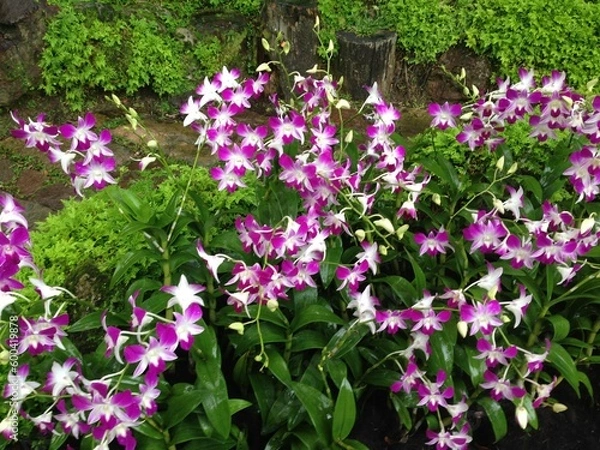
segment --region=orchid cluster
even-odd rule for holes
[[[516,403],[519,423],[525,428],[529,419],[523,416],[524,404],[539,408],[548,398],[557,380],[539,381],[539,374],[551,350],[548,340],[539,353],[514,345],[503,330],[508,322],[519,328],[533,298],[523,283],[518,285],[518,295],[501,300],[496,297],[503,287],[503,261],[509,262],[512,269],[531,268],[537,265],[554,266],[561,277],[557,284],[568,284],[582,266],[579,259],[599,243],[600,230],[592,215],[576,222],[572,214],[545,200],[541,220],[524,217],[524,188],[507,185],[505,200],[490,193],[492,209],[470,210],[473,221],[452,237],[446,229],[457,228],[451,222],[435,230],[415,233],[413,239],[420,246],[419,255],[432,258],[470,244],[469,254],[480,253],[487,262],[487,272],[454,289],[447,287],[443,293],[431,294],[427,291],[411,307],[400,310],[385,309],[367,275],[376,276],[383,257],[395,249],[391,238],[402,239],[407,224],[417,218],[417,201],[431,178],[419,165],[407,170],[405,159],[406,149],[391,140],[401,113],[383,101],[374,84],[360,111],[369,108],[365,140],[358,144],[359,157],[353,159],[347,148],[353,136],[341,140],[331,114],[345,105],[337,96],[337,85],[328,78],[295,77],[294,90],[302,106],[292,110],[271,97],[278,115],[256,130],[236,124],[234,117],[254,92],[244,87],[257,82],[237,82],[225,71],[212,81],[206,79],[197,99],[191,98],[181,111],[200,134],[199,141],[207,142],[224,165],[212,170],[222,189],[233,190],[244,187],[243,176],[250,171],[261,177],[275,176],[300,197],[304,213],[297,218],[285,217],[283,225],[274,227],[259,223],[251,216],[239,220],[236,227],[245,250],[266,263],[248,266],[242,261],[236,261],[230,281],[229,303],[240,310],[255,302],[277,306],[277,300],[287,299],[286,290],[316,287],[314,277],[327,262],[327,242],[339,234],[360,242],[361,249],[353,264],[337,265],[338,290],[344,290],[355,315],[374,332],[408,332],[409,345],[397,353],[404,358],[400,380],[392,385],[392,391],[417,392],[419,403],[440,416],[439,431],[429,430],[430,443],[438,448],[462,449],[470,442],[466,417],[468,405],[464,391],[451,403],[456,393],[445,382],[451,375],[440,369],[435,382],[428,378],[427,362],[432,352],[430,337],[448,326],[457,326],[462,336],[476,338],[476,358],[486,363],[478,383],[495,401],[506,400]],[[525,95],[533,85],[532,72],[526,72],[518,85],[501,84],[502,98],[477,102],[471,107],[474,118],[456,138],[472,147],[486,145],[493,150],[502,142],[497,133],[505,125],[532,113],[536,105],[541,105],[541,115],[531,120],[532,136],[542,140],[549,134],[539,131],[568,127],[575,111],[581,111],[584,99],[564,86],[564,74],[543,80],[541,90]],[[591,200],[598,179],[590,145],[570,159],[575,164],[583,153],[590,153],[585,166],[566,170],[578,193]],[[443,129],[456,124],[456,117],[463,111],[458,105],[432,105],[433,124]],[[396,217],[380,216],[376,212],[385,190],[397,196]],[[493,185],[509,178],[517,170],[514,166],[503,174],[503,159],[499,159]],[[245,91],[234,104],[232,94],[220,96],[222,77],[230,80],[224,90]],[[582,124],[576,131],[588,130],[598,114],[580,115]],[[189,105],[210,105],[205,116]],[[439,410],[444,407],[451,419],[448,429]],[[212,268],[215,277],[220,263],[226,260],[222,255]],[[354,228],[360,221],[369,229]],[[216,111],[228,111],[226,120]],[[533,388],[527,397],[526,382]]]
[[[157,412],[157,399],[161,393],[158,387],[160,376],[167,368],[168,363],[177,359],[176,350],[190,350],[196,335],[202,333],[203,328],[199,323],[202,318],[203,299],[195,294],[203,290],[202,286],[190,284],[183,275],[178,286],[164,286],[162,290],[172,295],[167,304],[177,308],[170,320],[136,305],[137,292],[128,299],[132,310],[128,330],[109,324],[109,316],[105,311],[101,320],[104,333],[104,358],[111,361],[110,368],[115,371],[98,376],[98,367],[78,354],[64,358],[56,355],[61,349],[60,355],[68,354],[66,348],[73,345],[68,339],[69,318],[67,313],[49,315],[53,309],[62,309],[58,297],[64,290],[47,286],[39,279],[32,280],[45,304],[45,315],[35,318],[19,317],[18,326],[20,331],[16,351],[20,361],[30,361],[19,365],[15,375],[11,375],[3,392],[4,398],[11,399],[13,411],[32,423],[43,434],[55,434],[65,439],[69,435],[76,440],[93,439],[94,449],[105,450],[114,440],[127,449],[136,449],[136,440],[132,432],[146,421],[152,422],[152,416]],[[54,356],[43,383],[31,379],[31,367],[44,364],[44,356]],[[13,439],[9,427],[10,415],[2,420],[0,428],[5,439]],[[44,405],[40,412],[40,404]]]
[[[571,89],[566,83],[566,73],[553,70],[551,76],[542,77],[540,85],[536,83],[534,71],[521,68],[519,72],[519,82],[511,83],[510,78],[498,81],[498,89],[479,99],[474,104],[463,107],[457,104],[430,104],[429,111],[433,118],[432,125],[441,129],[456,127],[458,116],[464,113],[468,121],[456,137],[458,142],[466,144],[471,150],[484,146],[493,151],[504,142],[502,132],[506,126],[526,119],[531,127],[530,136],[543,142],[549,139],[557,139],[563,130],[585,138],[588,143],[572,153],[570,159],[571,166],[564,172],[579,196],[578,200],[592,201],[600,191],[600,182],[599,159],[597,145],[600,141],[600,96],[596,96],[591,100]]]
[[[341,86],[328,73],[294,74],[292,100],[286,102],[273,93],[269,99],[275,114],[262,124],[248,125],[245,113],[264,92],[269,79],[267,63],[255,78],[242,78],[240,70],[227,68],[203,82],[181,108],[183,123],[198,132],[197,148],[207,146],[220,162],[210,170],[221,191],[245,189],[250,176],[265,186],[263,204],[277,207],[238,217],[233,228],[240,247],[218,245],[207,232],[194,243],[195,272],[177,266],[179,283],[171,286],[171,271],[161,290],[163,316],[130,296],[131,316],[119,325],[109,313],[102,314],[103,355],[111,361],[109,370],[99,378],[85,358],[68,352],[68,315],[54,302],[64,291],[44,285],[40,276],[32,280],[45,303],[44,315],[19,318],[19,354],[34,359],[61,351],[42,381],[29,380],[32,363],[19,367],[19,412],[43,431],[69,433],[76,438],[91,436],[101,450],[115,440],[128,449],[136,448],[135,432],[158,411],[160,379],[181,353],[191,350],[194,339],[207,326],[228,326],[240,340],[251,326],[255,327],[259,346],[254,361],[269,369],[287,388],[294,385],[286,365],[291,352],[294,318],[289,316],[298,291],[313,291],[315,302],[326,299],[327,305],[313,309],[318,323],[331,319],[334,337],[322,352],[319,368],[323,376],[326,364],[358,328],[372,332],[360,344],[373,365],[372,376],[382,367],[392,396],[407,398],[398,409],[404,419],[414,407],[428,417],[428,444],[440,449],[463,450],[473,441],[467,413],[475,404],[495,411],[489,402],[513,403],[520,426],[536,421],[534,409],[551,403],[550,394],[563,376],[572,384],[580,380],[560,371],[557,376],[544,372],[561,347],[550,339],[544,321],[550,310],[596,276],[581,277],[595,264],[584,260],[598,244],[600,225],[592,212],[574,213],[547,199],[529,199],[527,186],[520,185],[516,164],[505,170],[503,154],[484,176],[485,188],[466,192],[439,163],[419,159],[396,136],[400,110],[384,100],[375,82],[357,113],[367,123],[363,134],[345,127],[345,110],[351,106],[337,94]],[[432,125],[441,129],[457,127],[460,120],[468,120],[456,138],[470,148],[501,149],[501,129],[528,116],[533,138],[543,141],[559,132],[572,132],[590,140],[571,154],[571,167],[564,172],[580,200],[593,201],[600,188],[597,151],[600,100],[594,98],[590,112],[586,98],[566,87],[563,74],[556,73],[536,87],[532,72],[522,71],[519,83],[501,82],[499,90],[463,109],[458,105],[431,105]],[[108,130],[93,134],[94,118],[89,113],[75,125],[50,126],[40,117],[27,123],[13,115],[18,128],[13,135],[46,153],[69,174],[78,193],[88,187],[99,188],[114,182],[109,173],[114,167]],[[33,266],[28,249],[27,225],[19,205],[7,194],[1,199],[1,309],[13,309],[20,283],[13,277],[21,266]],[[333,396],[326,380],[321,408],[312,409],[321,392],[304,390],[317,399],[303,404],[315,425],[329,422],[315,419],[317,413],[329,414]],[[263,306],[274,315],[269,319],[287,329],[285,337],[266,340],[259,327]],[[44,398],[46,408],[31,416],[25,407],[30,398]],[[206,292],[209,320],[204,322],[202,292]],[[61,152],[59,137],[71,140],[70,150]],[[275,357],[276,344],[286,341],[284,356]],[[337,443],[344,441],[351,430],[338,430]],[[365,378],[353,372],[357,388]],[[342,395],[345,384],[332,376]],[[543,294],[537,285],[544,278],[547,291]],[[162,257],[169,250],[161,243]],[[217,319],[216,306],[224,312]]]
[[[34,120],[30,119],[26,122],[15,114],[11,113],[12,118],[19,128],[12,130],[13,137],[22,140],[27,148],[36,148],[47,155],[48,159],[53,163],[59,163],[64,173],[70,177],[72,185],[78,195],[83,196],[83,190],[89,188],[99,190],[110,184],[114,184],[115,180],[110,173],[115,170],[116,164],[113,152],[107,147],[112,139],[110,131],[105,129],[96,134],[93,130],[97,122],[93,114],[88,113],[78,119],[77,125],[67,123],[60,126],[51,125],[45,121],[45,115],[41,114]],[[63,143],[68,143],[68,149],[62,149]]]

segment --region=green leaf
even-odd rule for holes
[[[218,434],[224,438],[228,438],[231,427],[231,415],[229,407],[229,402],[227,386],[225,378],[221,370],[220,364],[213,359],[203,361],[201,360],[196,362],[196,373],[198,378],[195,385],[202,387],[202,405],[210,422]]]
[[[557,369],[564,378],[573,388],[577,394],[578,398],[580,395],[579,384],[580,380],[579,373],[573,359],[566,349],[559,344],[553,342],[551,346],[547,360]]]
[[[394,293],[402,302],[406,306],[412,306],[414,302],[417,297],[417,293],[414,286],[406,278],[399,276],[390,276],[376,279],[374,282],[383,282],[389,285]]]
[[[163,415],[166,428],[172,428],[183,420],[195,410],[202,402],[205,396],[205,393],[199,390],[193,389],[189,389],[188,391],[180,395],[172,396],[168,401],[167,406],[168,404],[167,411]]]
[[[331,359],[326,362],[325,368],[334,382],[337,387],[340,388],[344,380],[346,379],[348,370],[347,371],[347,366],[342,360],[336,359]]]
[[[110,284],[110,288],[114,288],[115,285],[122,280],[122,279],[130,270],[135,264],[146,259],[152,261],[160,259],[158,253],[145,249],[128,252],[116,265]]]
[[[318,304],[314,304],[298,310],[291,324],[292,331],[294,332],[310,324],[319,322],[324,323],[331,323],[339,325],[343,325],[345,323],[343,319],[338,316],[330,309],[323,305]]]
[[[291,351],[294,353],[312,349],[323,349],[326,345],[328,341],[327,337],[321,332],[309,329],[305,329],[298,332],[293,335],[292,340],[292,346]]]
[[[321,392],[311,386],[296,382],[292,382],[292,388],[294,393],[298,398],[306,410],[315,429],[322,440],[327,443],[331,442],[331,428],[330,419],[332,412],[332,401]]]
[[[58,450],[62,448],[62,446],[67,439],[68,438],[68,434],[53,434],[52,437],[49,448],[49,450]]]
[[[249,407],[252,406],[252,403],[246,400],[242,399],[229,399],[229,408],[231,415],[233,415],[240,411]]]
[[[457,336],[457,332],[455,320],[451,320],[445,323],[442,330],[434,332],[430,337],[429,341],[431,345],[431,355],[429,361],[430,375],[434,376],[440,370],[444,370],[447,374],[451,373],[454,363],[454,351],[456,344]]]
[[[483,397],[478,400],[478,402],[484,409],[494,432],[496,442],[503,438],[507,432],[507,422],[505,414],[501,406],[495,401],[489,397]]]
[[[344,249],[340,237],[337,236],[328,242],[326,257],[320,264],[320,276],[324,287],[327,288],[333,279],[337,268],[340,262],[342,254]]]
[[[323,350],[326,354],[327,358],[334,358],[332,357],[340,358],[355,348],[356,346],[369,331],[369,328],[365,325],[357,324],[350,327],[345,327],[337,331],[327,344],[327,345]]]
[[[102,323],[101,320],[104,313],[103,311],[97,311],[86,315],[69,327],[69,331],[72,333],[80,332],[95,329],[102,327]]]
[[[356,403],[352,387],[346,378],[341,385],[335,405],[333,417],[332,433],[334,440],[342,440],[348,437],[354,426],[356,418]]]
[[[140,433],[153,439],[161,440],[164,439],[163,433],[155,427],[146,421],[145,421],[139,426],[135,427],[135,430]]]
[[[199,323],[204,329],[204,331],[195,337],[193,346],[195,359],[208,360],[214,360],[217,366],[220,366],[221,358],[215,330],[212,326],[207,326],[203,319]]]
[[[547,319],[552,325],[554,330],[554,335],[552,339],[553,342],[560,342],[569,335],[570,329],[570,324],[569,320],[562,316],[558,315],[548,316]]]
[[[266,352],[268,359],[268,368],[275,377],[283,384],[288,387],[291,385],[292,379],[286,362],[279,352],[272,348],[267,348]]]
[[[153,214],[153,210],[150,205],[145,202],[134,193],[132,191],[125,189],[120,189],[116,190],[111,190],[110,193],[111,198],[132,218],[143,223],[148,223]]]
[[[353,439],[347,439],[342,442],[345,444],[346,448],[351,448],[354,450],[369,450],[369,447],[358,441]]]
[[[262,423],[265,424],[271,407],[275,401],[277,395],[276,388],[277,384],[273,382],[273,378],[262,373],[255,372],[249,374],[249,378],[252,389],[257,402],[259,411],[261,415]]]
[[[544,200],[542,187],[538,179],[532,176],[528,175],[523,175],[519,178],[521,179],[521,184],[523,187],[525,192],[531,192],[534,196],[538,203],[542,203],[543,199]]]

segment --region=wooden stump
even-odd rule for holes
[[[317,53],[318,41],[314,30],[317,14],[317,2],[313,0],[266,0],[265,15],[266,38],[273,46],[276,37],[280,32],[290,45],[290,52],[282,58],[287,74],[296,71],[305,76],[305,72],[319,62]],[[278,83],[280,90],[287,94],[292,84],[290,80],[285,80],[285,72],[279,71],[280,78]],[[273,59],[274,55],[270,55],[269,59]]]
[[[350,32],[338,32],[336,36],[338,41],[338,55],[334,63],[334,72],[337,77],[344,76],[343,91],[350,95],[354,100],[363,101],[367,98],[367,93],[363,86],[372,86],[374,82],[378,83],[379,90],[384,97],[389,95],[391,90],[395,64],[395,51],[397,35],[393,32],[383,31],[370,36],[359,36]]]

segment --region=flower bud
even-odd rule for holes
[[[521,405],[520,405],[516,407],[515,415],[517,422],[522,429],[526,429],[526,428],[528,424],[528,414],[526,409]]]
[[[125,114],[126,117],[132,127],[133,131],[137,129],[138,122],[136,118],[129,114]]]
[[[388,254],[387,247],[388,246],[380,245],[378,249],[380,254],[383,256],[386,256]]]
[[[257,362],[261,362],[263,358],[262,355],[258,354],[260,355],[256,355],[254,358],[255,361]]]
[[[439,206],[440,204],[441,206],[441,197],[438,193],[434,193],[432,196],[432,200],[434,203],[435,204]]]
[[[468,88],[469,87],[464,87],[463,89],[463,93],[466,97],[467,96],[471,93],[470,92]]]
[[[283,53],[284,55],[288,55],[290,51],[291,47],[289,41],[285,41],[282,43],[282,47]]]
[[[227,327],[237,332],[238,334],[243,335],[244,333],[244,324],[241,322],[233,322]]]
[[[470,121],[473,116],[473,112],[469,112],[460,116],[460,120],[463,121]]]
[[[401,226],[396,230],[396,235],[399,240],[401,240],[403,237],[406,231],[408,230],[409,226],[408,224],[405,224]]]
[[[461,70],[459,78],[460,80],[464,80],[466,77],[466,71],[464,67],[462,67]]]
[[[516,172],[518,167],[518,163],[516,162],[511,165],[512,166],[508,169],[507,174],[510,175],[511,175]]]
[[[501,156],[496,163],[496,168],[501,171],[503,170],[504,165],[505,161],[505,157],[503,156]]]
[[[111,97],[112,100],[117,106],[121,106],[122,103],[121,102],[119,98],[119,97],[114,94],[112,94]]]
[[[139,116],[136,110],[129,106],[128,111],[131,117],[136,118],[134,119],[139,119]]]
[[[552,405],[552,411],[555,413],[560,413],[564,412],[569,409],[568,408],[567,406],[561,403],[557,402]]]
[[[139,163],[139,168],[142,172],[143,171],[148,167],[148,165],[156,161],[156,157],[151,156],[147,156],[143,158],[142,158]]]
[[[270,51],[271,50],[269,42],[264,37],[261,39],[261,43],[263,47],[266,51]]]
[[[582,221],[580,228],[581,233],[584,234],[592,230],[596,222],[593,212],[590,216]]]
[[[267,307],[271,312],[275,312],[278,308],[279,305],[277,300],[275,299],[269,299],[267,302]]]
[[[3,349],[1,353],[0,351],[0,365],[4,365],[8,364],[10,355],[9,351],[5,349]]]
[[[256,68],[256,72],[264,72],[262,71],[271,72],[272,70],[268,63],[262,63]]]
[[[344,142],[347,143],[351,143],[353,140],[353,130],[350,130],[346,135],[344,139]]]
[[[502,201],[497,198],[494,198],[493,201],[493,205],[495,209],[496,209],[502,214],[505,212],[504,205]]]
[[[313,67],[307,70],[306,69],[306,73],[310,74],[314,74],[318,72],[318,64],[315,64]]]
[[[330,39],[328,44],[327,53],[332,53],[334,50],[334,45],[333,40]]]
[[[364,240],[366,236],[365,230],[361,229],[357,229],[355,233],[356,238],[361,242],[364,241]]]
[[[338,109],[350,109],[350,105],[348,101],[344,99],[340,99],[335,106]]]
[[[457,330],[461,337],[466,338],[466,337],[468,333],[468,326],[467,322],[463,321],[459,321],[457,324]]]
[[[320,20],[318,14],[315,18],[315,23],[314,28],[317,29],[320,27]]]
[[[599,81],[598,78],[595,78],[591,80],[586,84],[586,88],[590,93],[594,88],[595,86],[598,82]]]
[[[146,145],[150,148],[156,148],[158,145],[157,141],[153,139],[149,141],[148,141]]]
[[[395,230],[392,223],[389,219],[385,218],[381,219],[380,219],[373,221],[374,225],[383,229],[389,233],[392,234],[396,231]]]
[[[480,92],[478,88],[476,87],[478,86],[472,85],[472,89],[473,95],[477,97],[478,95],[479,97]]]

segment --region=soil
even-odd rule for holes
[[[554,397],[569,408],[564,413],[553,413],[549,407],[538,410],[539,429],[523,431],[516,424],[509,409],[507,415],[509,430],[507,436],[496,444],[490,424],[474,412],[471,425],[474,432],[474,440],[470,448],[477,450],[595,450],[600,448],[600,365],[589,369],[590,382],[596,390],[592,399],[584,390],[580,399],[566,383],[562,383],[556,390]],[[132,157],[143,155],[145,142],[152,137],[157,140],[167,155],[179,160],[191,160],[195,151],[195,134],[183,128],[177,110],[183,99],[162,100],[150,95],[142,95],[134,98],[122,98],[123,103],[137,110],[151,135],[143,134],[141,139],[133,133],[117,108],[100,97],[92,110],[96,113],[100,125],[104,124],[113,130],[113,148],[119,164],[130,164]],[[42,220],[50,213],[61,208],[61,200],[75,195],[65,177],[36,150],[24,148],[22,144],[9,136],[13,124],[7,111],[0,111],[0,190],[7,190],[17,197],[27,209],[30,222]],[[364,402],[351,437],[364,443],[372,450],[418,450],[430,448],[421,428],[409,436],[404,435],[396,414],[390,406],[388,392],[380,391],[374,393]],[[12,109],[18,111],[21,118],[34,117],[42,111],[46,111],[48,120],[57,123],[76,120],[77,116],[56,98],[42,97],[38,94],[23,97]],[[423,130],[428,124],[429,118],[424,110],[403,110],[400,133],[406,136],[411,136]],[[257,124],[264,120],[265,109],[245,117],[250,123]],[[201,157],[201,164],[210,165],[213,161],[208,153]]]
[[[479,450],[600,450],[600,366],[591,366],[588,372],[594,391],[594,399],[583,390],[579,399],[573,389],[564,381],[556,388],[552,397],[569,408],[563,413],[554,413],[551,408],[538,408],[539,429],[522,430],[514,419],[514,407],[511,411],[510,405],[505,409],[508,423],[508,434],[498,442],[494,443],[494,435],[490,424],[475,411],[470,414],[470,424],[473,431],[473,441],[469,449]],[[371,396],[362,409],[351,437],[362,442],[372,450],[424,450],[433,448],[425,444],[428,440],[425,436],[424,429],[420,429],[407,436],[402,430],[395,413],[388,401],[388,393],[379,392]]]

